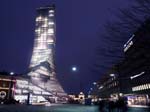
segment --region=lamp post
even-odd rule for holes
[[[12,97],[12,92],[13,82],[13,78],[14,72],[10,72],[11,78],[11,80],[9,86],[8,95],[7,99],[10,100]]]
[[[78,72],[78,68],[76,66],[72,66],[71,69],[71,70],[73,73],[77,73]],[[79,78],[78,76],[77,78],[75,79],[79,81],[79,87],[81,93],[82,91],[82,84],[80,79]]]

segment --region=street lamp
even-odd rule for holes
[[[12,97],[12,93],[13,89],[12,91],[13,85],[13,76],[11,75],[14,75],[14,72],[10,72],[11,78],[11,80],[9,86],[8,96],[8,100],[10,100]]]
[[[14,75],[14,72],[10,72],[10,75]]]
[[[72,67],[72,71],[75,72],[77,71],[77,67],[73,66],[75,67]]]
[[[110,74],[110,77],[115,77],[115,74]]]
[[[93,85],[96,85],[98,83],[94,82],[93,81]]]

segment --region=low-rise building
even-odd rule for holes
[[[58,103],[56,102],[60,100],[56,98],[58,97],[55,97],[48,91],[41,88],[37,85],[35,85],[30,81],[30,77],[26,75],[8,74],[10,73],[5,72],[4,73],[0,73],[0,102],[8,101],[12,99],[13,99],[19,102],[20,103],[29,103],[31,104],[49,101],[49,102]]]
[[[15,90],[14,87],[15,89],[16,80],[11,76],[5,76],[0,74],[0,100],[2,101],[6,100],[10,100],[14,95]]]
[[[72,95],[74,94],[68,95],[70,97],[71,103],[77,103],[84,104],[85,102],[85,94],[82,92],[81,92],[77,95]]]
[[[116,68],[116,66],[113,66],[107,73],[100,78],[100,80],[98,80],[92,91],[92,95],[96,96],[95,97],[95,98],[100,99],[109,99],[111,98],[115,100],[116,99],[117,99],[120,92],[119,89],[120,89],[119,86],[118,74]]]

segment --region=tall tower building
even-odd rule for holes
[[[56,36],[56,32],[55,13],[55,6],[53,5],[45,7],[41,7],[38,9],[37,10],[36,25],[35,32],[35,36],[33,52],[30,65],[30,71],[28,75],[31,77],[31,82],[36,85],[47,91],[48,91],[55,95],[64,95],[66,94],[64,91],[56,78],[55,65],[55,48]]]

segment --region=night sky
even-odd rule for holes
[[[34,37],[34,33],[36,12],[36,8],[54,3],[56,4],[56,23],[57,27],[56,31],[57,35],[56,52],[56,63],[57,75],[58,79],[66,92],[71,93],[78,93],[82,89],[84,91],[88,91],[92,84],[92,82],[98,80],[102,74],[105,70],[100,67],[101,73],[96,73],[91,71],[91,69],[96,60],[95,59],[97,46],[103,47],[110,43],[104,43],[99,35],[99,33],[103,32],[103,26],[106,21],[114,18],[112,12],[117,10],[118,8],[127,7],[129,3],[125,0],[52,0],[54,1],[48,0],[1,0],[0,3],[0,42],[1,40],[0,47],[0,70],[12,71],[16,73],[25,73],[28,69],[29,64],[32,53]],[[77,67],[77,72],[72,72],[71,69],[72,65]],[[99,60],[103,65],[104,61],[99,58]]]

